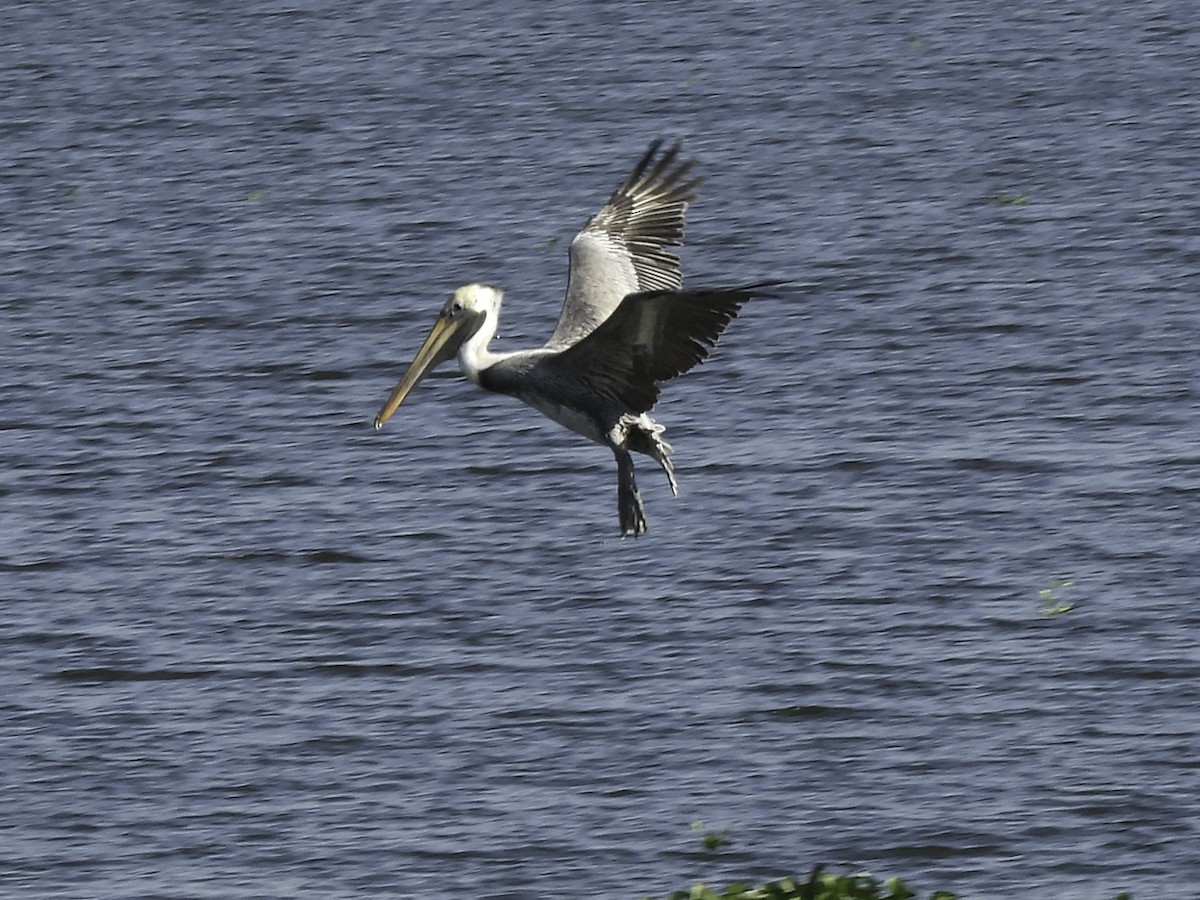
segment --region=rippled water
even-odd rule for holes
[[[1194,10],[1181,0],[1085,10],[1034,3],[792,4],[364,4],[342,9],[290,3],[145,3],[8,4],[0,13],[0,198],[4,387],[0,408],[0,674],[0,895],[16,897],[636,897],[706,881],[767,879],[825,862],[982,897],[1193,896],[1200,878],[1195,797],[1200,698],[1197,447],[1200,82]],[[481,394],[452,372],[423,385],[382,434],[369,423],[448,291],[466,279],[507,285],[502,345],[534,345],[551,329],[565,275],[565,243],[656,135],[685,135],[709,178],[691,214],[685,270],[694,284],[792,277],[797,293],[749,306],[710,362],[668,389],[658,411],[677,450],[681,497],[642,465],[651,533],[618,539],[611,457],[510,401]],[[720,853],[704,853],[689,822],[733,831]]]

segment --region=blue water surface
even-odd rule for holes
[[[4,366],[0,418],[0,896],[54,898],[646,897],[704,882],[763,881],[825,863],[974,897],[1194,898],[1200,880],[1196,794],[1200,712],[1198,492],[1200,32],[1184,0],[1077,7],[1030,2],[583,4],[94,1],[0,9],[0,342]],[[509,399],[482,394],[451,369],[423,384],[382,433],[369,423],[453,287],[481,279],[507,287],[499,347],[536,346],[551,330],[565,282],[566,244],[655,137],[684,138],[708,179],[690,212],[684,271],[692,285],[791,278],[792,291],[748,305],[710,361],[667,389],[657,411],[676,449],[681,495],[641,467],[651,532],[635,541],[618,537],[612,457]],[[690,824],[729,838],[708,852]]]

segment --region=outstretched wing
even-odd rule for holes
[[[703,290],[658,290],[628,295],[615,311],[586,337],[542,363],[549,370],[558,370],[563,380],[584,381],[590,389],[615,400],[628,411],[636,414],[651,410],[658,397],[660,383],[685,373],[705,358],[744,303],[778,283],[766,282],[729,289]]]
[[[567,348],[589,334],[612,314],[628,294],[645,291],[679,289],[681,282],[679,259],[664,248],[679,245],[683,237],[685,209],[703,178],[686,179],[695,160],[677,161],[682,144],[676,143],[660,155],[661,141],[655,141],[601,210],[588,223],[573,239],[569,252],[570,270],[566,296],[558,323],[546,346],[553,349]]]

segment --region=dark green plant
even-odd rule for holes
[[[677,891],[669,895],[665,900],[911,900],[919,895],[897,878],[880,881],[867,874],[835,874],[824,872],[824,866],[816,866],[806,881],[794,876],[755,886],[738,883],[732,884],[722,891],[697,883],[687,890]],[[929,900],[955,900],[956,894],[938,890],[929,895]]]
[[[851,874],[826,873],[824,865],[817,865],[806,880],[793,876],[755,886],[735,883],[720,891],[700,883],[694,884],[690,889],[677,891],[667,896],[664,900],[912,900],[919,895],[896,877],[881,881],[865,873]],[[957,895],[947,891],[935,891],[928,895],[928,900],[957,900]],[[1121,891],[1113,900],[1134,900],[1131,892]]]
[[[692,831],[699,834],[702,845],[709,851],[715,851],[730,841],[733,828],[727,827],[717,830],[707,829],[704,821],[698,820],[691,824]]]

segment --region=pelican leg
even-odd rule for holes
[[[614,446],[613,451],[616,460],[618,472],[618,508],[622,536],[637,536],[646,532],[647,526],[643,504],[637,488],[632,457],[625,448]]]

